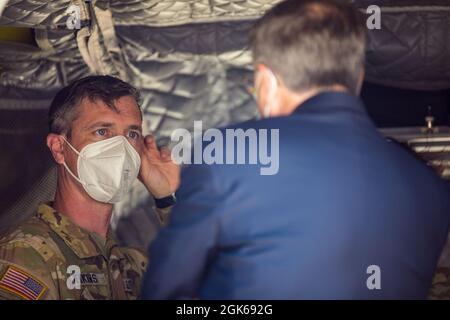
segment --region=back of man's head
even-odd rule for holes
[[[311,89],[331,87],[337,85],[345,86],[352,94],[358,94],[360,81],[364,70],[365,44],[366,31],[362,16],[355,8],[341,2],[329,0],[287,0],[277,5],[263,16],[255,25],[251,33],[250,38],[255,65],[262,63],[275,72],[289,89],[296,92],[303,92]]]

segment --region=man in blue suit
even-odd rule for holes
[[[255,69],[255,85],[259,110],[264,119],[248,122],[224,129],[279,130],[279,146],[270,145],[270,150],[279,150],[279,168],[275,175],[261,175],[256,165],[201,164],[188,166],[183,172],[181,186],[170,224],[162,230],[150,249],[150,261],[143,289],[143,298],[158,299],[198,298],[205,299],[419,299],[426,297],[448,231],[450,216],[449,187],[434,172],[405,150],[381,137],[358,97],[364,73],[365,25],[355,9],[329,0],[296,0],[282,2],[266,14],[254,27],[251,38]]]

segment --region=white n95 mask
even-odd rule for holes
[[[83,149],[79,152],[63,137],[72,150],[78,154],[77,167],[78,177],[71,171],[65,162],[63,164],[72,177],[81,184],[90,197],[100,202],[109,203],[115,203],[121,201],[129,191],[139,172],[141,161],[139,154],[123,135],[118,136],[86,145]]]

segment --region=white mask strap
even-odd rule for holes
[[[263,118],[269,118],[270,114],[270,108],[268,104],[266,104],[264,108],[263,114]]]
[[[77,177],[75,175],[69,168],[65,162],[63,164],[66,169],[73,178],[81,184],[84,185],[86,184]]]
[[[80,153],[69,143],[65,137],[61,135],[61,136],[64,140],[75,153],[79,156],[80,156]]]
[[[273,100],[273,97],[277,89],[278,85],[277,79],[276,78],[272,71],[270,69],[266,68],[267,71],[270,78],[270,86],[269,93],[267,99],[267,101]],[[270,115],[270,107],[268,101],[264,107],[263,113],[263,117],[267,119]]]
[[[65,162],[65,160],[63,164],[66,169],[73,178],[81,184],[84,185],[86,184],[78,178],[69,168]],[[70,147],[78,156],[81,156],[79,152],[70,144],[64,136],[61,136],[64,140]]]

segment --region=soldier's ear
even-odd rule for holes
[[[61,135],[50,133],[47,137],[47,145],[55,161],[59,164],[64,164],[65,160],[63,152],[64,148],[64,140]]]

